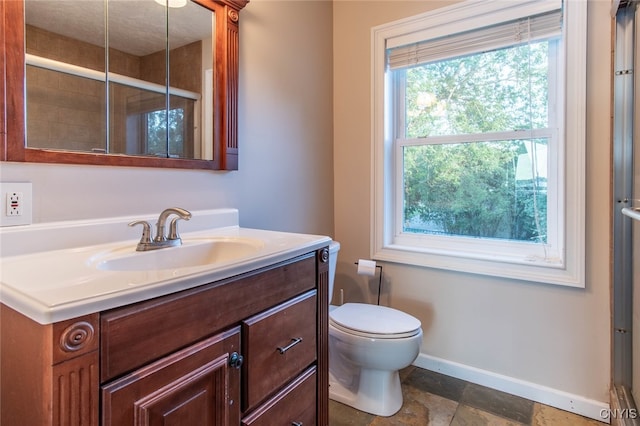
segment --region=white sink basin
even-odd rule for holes
[[[0,227],[0,302],[42,324],[48,324],[114,308],[200,286],[270,266],[313,251],[328,245],[331,240],[326,236],[243,228],[238,225],[238,212],[234,209],[194,211],[190,221],[181,224],[182,246],[137,253],[136,247],[140,233],[126,224],[139,220],[155,220],[154,216],[129,216],[97,220],[39,224],[22,227]]]
[[[104,252],[92,257],[90,261],[98,270],[115,271],[147,271],[196,267],[208,265],[213,266],[251,256],[257,251],[264,247],[264,242],[258,239],[235,237],[222,237],[218,238],[197,238],[184,241],[181,246],[165,248],[141,252],[135,251],[135,247],[124,247]]]

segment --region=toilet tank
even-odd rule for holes
[[[338,253],[340,249],[340,243],[336,241],[332,241],[330,244],[329,249],[330,254],[329,259],[329,288],[328,290],[329,304],[331,301],[333,293],[335,276],[336,270]]]

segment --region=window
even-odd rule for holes
[[[471,0],[373,29],[373,170],[373,257],[382,260],[574,286],[584,286],[584,105],[586,54],[586,2],[532,0],[515,3]]]

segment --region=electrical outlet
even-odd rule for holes
[[[6,211],[6,216],[22,216],[22,208],[23,192],[7,192]]]
[[[28,225],[32,223],[32,183],[28,182],[0,182],[0,201],[2,205],[0,211],[0,226]]]

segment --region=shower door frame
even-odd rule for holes
[[[635,118],[635,111],[640,111],[638,93],[640,78],[638,70],[639,55],[634,54],[640,45],[638,41],[637,1],[628,1],[617,11],[615,23],[614,87],[613,158],[614,179],[613,197],[613,241],[614,245],[613,268],[612,393],[611,404],[615,414],[615,409],[636,409],[633,394],[639,395],[637,389],[632,393],[633,385],[640,388],[640,383],[634,383],[633,363],[634,337],[636,349],[640,347],[638,334],[640,330],[633,330],[633,295],[634,285],[639,288],[640,271],[634,271],[634,258],[640,258],[640,253],[634,253],[634,234],[640,232],[640,223],[621,214],[622,207],[640,207],[640,196],[637,192],[640,188],[634,188],[634,174],[640,175],[640,144],[638,128],[640,124]],[[620,424],[635,424],[636,419],[626,418],[611,419]],[[634,139],[639,144],[634,153]],[[635,250],[639,252],[640,246],[636,242]],[[636,174],[634,167],[639,170]],[[636,234],[636,241],[640,241]]]

